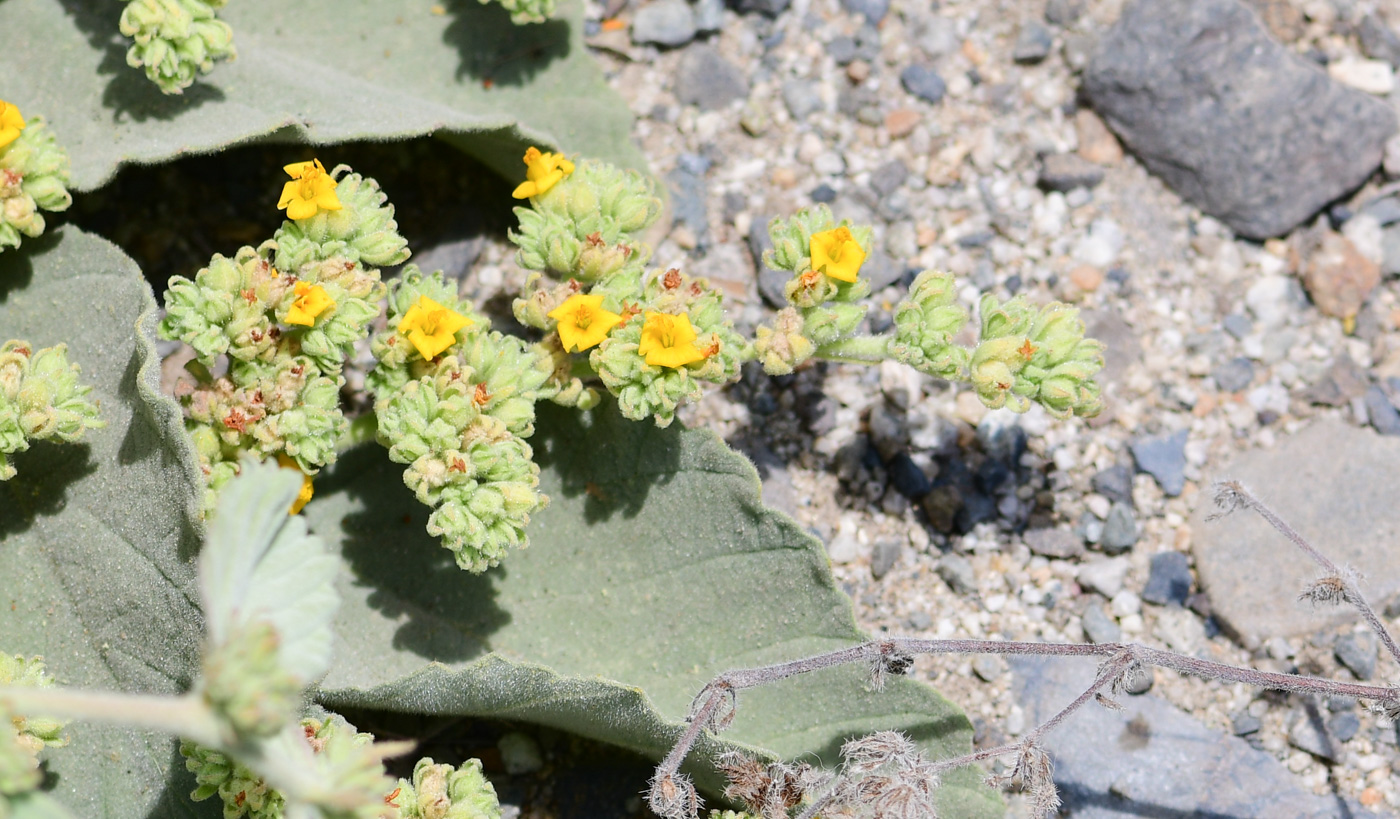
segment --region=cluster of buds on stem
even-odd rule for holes
[[[71,204],[72,198],[66,187],[69,179],[69,158],[40,117],[33,117],[26,121],[15,105],[0,99],[0,253],[7,247],[20,247],[21,236],[38,237],[45,228],[45,220],[40,210],[55,212],[66,210]]]
[[[228,0],[124,0],[126,5],[120,18],[119,31],[133,41],[127,52],[127,64],[133,68],[144,68],[148,78],[167,94],[179,94],[193,83],[197,75],[211,72],[215,62],[236,57],[232,29],[216,17],[216,12]]]
[[[61,344],[35,351],[34,346],[22,340],[10,340],[0,346],[0,482],[14,477],[16,470],[7,456],[28,449],[31,441],[49,439],[69,442],[79,440],[86,429],[105,426],[95,405],[87,399],[92,389],[79,383],[79,367],[68,361],[66,346]]]
[[[252,452],[260,458],[276,457],[307,475],[305,497],[309,498],[310,476],[335,459],[335,444],[348,428],[339,403],[343,365],[376,317],[385,289],[376,266],[400,264],[410,255],[393,219],[393,209],[375,183],[339,166],[329,175],[315,160],[287,166],[289,176],[280,204],[292,218],[258,248],[243,247],[231,259],[217,254],[193,279],[172,276],[165,297],[167,313],[159,328],[161,337],[190,344],[197,357],[187,366],[196,383],[181,382],[180,395],[207,481],[206,508],[211,508],[217,492],[238,470],[241,453]]]
[[[44,747],[60,747],[66,745],[68,741],[61,733],[67,721],[10,713],[0,707],[0,817],[8,813],[7,796],[21,793],[38,787],[43,779],[38,756]],[[45,672],[44,665],[39,659],[0,653],[0,687],[51,687],[54,683],[53,677]]]

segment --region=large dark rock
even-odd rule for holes
[[[1396,115],[1381,101],[1331,80],[1322,70],[1272,40],[1253,11],[1236,0],[1134,0],[1103,39],[1084,76],[1084,92],[1092,105],[1144,164],[1181,194],[1243,236],[1258,239],[1280,235],[1308,219],[1329,202],[1361,184],[1381,164],[1384,142],[1396,129]]]

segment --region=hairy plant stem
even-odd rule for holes
[[[222,742],[221,723],[201,698],[195,695],[163,696],[109,693],[60,688],[0,687],[0,708],[9,712],[140,727],[183,737],[204,745],[215,746]]]
[[[855,336],[842,339],[818,346],[813,355],[816,358],[843,363],[878,363],[889,358],[888,343],[893,337],[890,333],[872,336]]]

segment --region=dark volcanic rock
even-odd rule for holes
[[[1361,184],[1381,163],[1384,142],[1396,129],[1396,116],[1383,102],[1331,80],[1322,70],[1272,40],[1251,10],[1236,0],[1134,0],[1103,39],[1084,77],[1083,89],[1089,102],[1147,167],[1184,196],[1246,237],[1260,239],[1284,234],[1331,201]]]

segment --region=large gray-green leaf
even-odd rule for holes
[[[643,164],[628,138],[632,116],[620,98],[609,89],[581,40],[581,2],[561,3],[560,18],[540,25],[514,26],[502,6],[469,0],[445,0],[446,14],[433,14],[431,4],[366,0],[238,0],[219,13],[234,28],[238,59],[218,66],[181,96],[165,96],[139,71],[125,65],[126,44],[116,29],[122,6],[110,0],[6,0],[0,3],[0,76],[11,79],[2,92],[28,116],[42,113],[72,157],[73,188],[87,191],[107,181],[122,162],[150,163],[264,137],[329,144],[359,139],[394,139],[439,131],[511,178],[524,178],[523,144],[544,144],[633,167]]]
[[[66,342],[108,426],[87,432],[84,443],[39,443],[14,457],[18,476],[0,485],[0,651],[42,656],[60,684],[132,692],[173,693],[186,688],[197,665],[201,620],[196,600],[192,559],[198,543],[194,514],[200,493],[198,470],[174,402],[157,394],[159,366],[154,347],[155,302],[137,266],[113,244],[67,226],[0,256],[0,339],[23,338],[41,347]],[[201,816],[185,797],[194,785],[182,775],[171,779],[171,768],[183,769],[170,737],[89,724],[72,724],[70,746],[46,752],[55,797],[82,817]]]
[[[667,751],[694,696],[707,681],[723,670],[791,659],[861,641],[848,599],[835,587],[821,546],[789,519],[762,507],[753,466],[710,433],[627,422],[609,408],[585,414],[548,406],[533,441],[551,503],[530,525],[531,546],[482,576],[466,575],[423,529],[427,511],[402,484],[401,471],[376,446],[353,449],[317,481],[317,497],[307,509],[314,530],[329,542],[340,540],[345,561],[335,663],[322,686],[323,703],[431,713],[485,715],[532,720],[658,756]],[[830,761],[843,739],[878,729],[905,729],[941,759],[968,750],[972,731],[960,711],[923,684],[897,679],[881,694],[866,690],[864,668],[829,670],[741,695],[739,714],[724,738],[792,758],[815,753]],[[945,788],[946,816],[1001,815],[996,797],[977,784],[977,772],[962,771]],[[702,783],[715,786],[715,775],[697,767]]]

